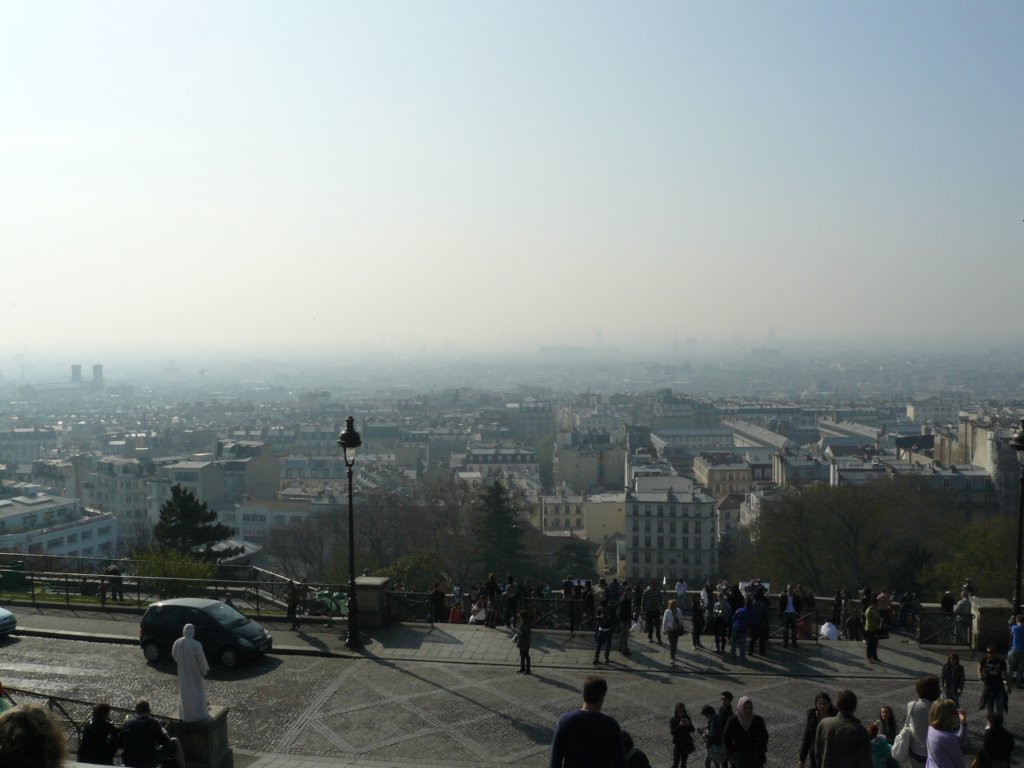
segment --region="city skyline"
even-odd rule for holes
[[[937,340],[958,344],[1020,343],[1015,294],[1022,281],[1024,103],[1019,97],[1024,7],[1006,1],[971,7],[948,3],[695,6],[657,2],[633,9],[602,2],[504,7],[340,4],[163,3],[66,3],[58,10],[15,4],[0,10],[5,106],[0,122],[0,246],[8,266],[2,321],[7,351],[72,346],[86,365],[112,347],[209,350],[314,349],[440,352],[523,350],[557,346],[666,348],[686,341]]]

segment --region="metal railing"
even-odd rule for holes
[[[919,645],[934,645],[970,647],[973,643],[973,623],[971,615],[960,615],[943,613],[923,612],[919,618],[918,641]]]
[[[27,601],[34,605],[94,606],[127,605],[141,610],[153,602],[165,599],[200,596],[215,599],[229,598],[236,607],[261,617],[267,614],[283,614],[286,608],[286,580],[275,578],[264,572],[249,571],[261,579],[202,579],[140,575],[122,573],[119,591],[124,593],[124,600],[114,601],[115,587],[109,575],[92,573],[25,570],[0,567],[0,595],[7,601]]]
[[[47,708],[55,718],[66,738],[69,755],[74,756],[78,751],[83,727],[88,721],[95,703],[74,699],[54,696],[35,691],[4,686],[4,697],[14,705],[29,704],[36,704]],[[111,720],[119,724],[134,714],[133,710],[111,706]],[[164,727],[173,726],[177,722],[177,718],[153,715]]]

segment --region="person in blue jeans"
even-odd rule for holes
[[[614,610],[610,608],[607,599],[602,599],[596,611],[596,639],[595,655],[593,665],[599,664],[599,658],[603,648],[605,664],[609,662],[610,652],[616,619]]]
[[[750,621],[748,616],[749,606],[749,600],[748,603],[734,612],[731,627],[732,631],[730,641],[730,656],[736,658],[737,645],[739,648],[741,660],[746,660],[746,642],[750,629]]]
[[[1007,659],[1009,682],[1011,686],[1019,688],[1024,687],[1024,614],[1015,616],[1015,623],[1011,626],[1010,633],[1011,637],[1010,648]]]

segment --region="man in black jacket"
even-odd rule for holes
[[[166,758],[173,757],[178,768],[186,768],[182,749],[178,739],[170,737],[158,721],[152,717],[149,702],[141,699],[134,706],[135,715],[122,726],[120,736],[120,745],[123,749],[123,764],[132,768],[158,768]]]
[[[791,641],[794,648],[797,648],[797,625],[801,607],[801,599],[798,588],[787,585],[786,590],[779,595],[779,611],[783,626],[783,635],[784,647],[788,647]]]

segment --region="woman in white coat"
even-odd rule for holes
[[[205,676],[209,670],[209,665],[200,642],[194,639],[195,629],[194,624],[186,624],[183,629],[183,636],[174,642],[172,649],[172,655],[177,664],[177,671],[179,687],[179,714],[182,721],[201,721],[209,718],[208,706],[205,682]]]

